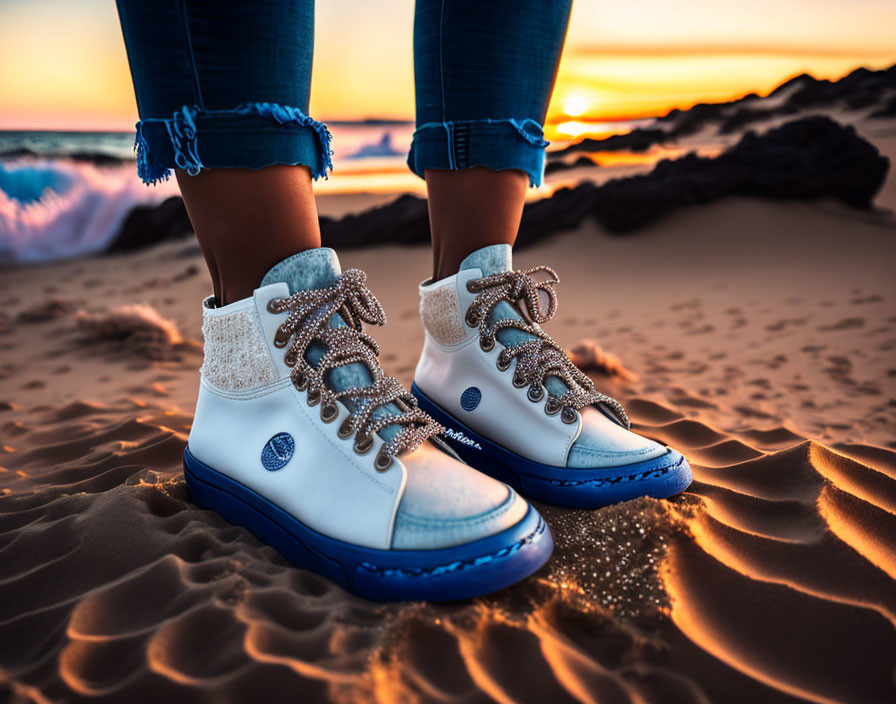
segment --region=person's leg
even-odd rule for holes
[[[527,185],[527,174],[518,170],[494,170],[478,166],[462,170],[426,169],[426,177],[433,255],[433,279],[438,280],[457,272],[464,258],[472,252],[484,246],[494,244],[514,245],[522,213]]]
[[[310,181],[329,167],[329,132],[306,116],[310,72],[312,0],[118,0],[142,120],[138,126],[138,172],[148,183],[165,177],[173,167],[216,285],[216,297],[203,302],[204,360],[197,404],[184,458],[185,482],[196,503],[252,530],[298,566],[321,573],[350,590],[371,599],[460,599],[505,587],[533,573],[550,557],[551,534],[536,510],[505,485],[479,473],[427,441],[441,430],[396,379],[387,377],[377,361],[377,344],[361,330],[362,323],[383,324],[386,317],[358,269],[342,272],[334,250],[321,247]]]
[[[683,490],[691,480],[690,469],[682,455],[634,433],[621,404],[597,391],[593,383],[540,327],[556,312],[555,273],[546,267],[525,271],[513,270],[511,250],[520,221],[526,184],[540,184],[544,162],[542,126],[563,42],[570,6],[568,0],[418,0],[415,24],[415,56],[418,116],[408,165],[427,182],[434,252],[434,277],[420,286],[421,314],[426,334],[413,388],[421,407],[447,428],[446,441],[472,466],[521,488],[531,497],[565,506],[593,508],[642,495],[667,496]]]
[[[433,244],[434,278],[439,279],[456,272],[462,260],[473,251],[490,244],[513,244],[518,229],[527,185],[541,184],[545,146],[542,125],[551,95],[568,22],[571,0],[416,0],[414,48],[417,115],[416,130],[408,162],[413,171],[426,179]]]
[[[325,175],[330,165],[329,134],[324,125],[307,117],[312,63],[314,0],[239,2],[216,0],[117,0],[141,120],[137,127],[138,172],[147,184],[166,179],[174,168],[191,221],[209,268],[217,301],[222,304],[249,296],[272,266],[297,251],[320,246],[319,226],[310,180]]]
[[[176,171],[177,180],[191,221],[210,270],[217,300],[224,304],[248,297],[258,286],[264,276],[275,264],[300,251],[320,246],[320,232],[310,170],[303,166],[272,165],[258,170],[242,169],[213,169],[191,176],[180,170]]]

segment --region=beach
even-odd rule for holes
[[[373,604],[354,597],[318,576],[293,568],[249,533],[193,506],[180,474],[201,364],[200,302],[211,288],[197,247],[189,240],[170,241],[139,251],[5,270],[0,287],[3,308],[0,485],[0,692],[7,701],[305,701],[884,702],[896,697],[896,435],[896,281],[891,273],[896,247],[896,188],[891,174],[870,211],[857,211],[829,200],[795,201],[736,196],[673,212],[628,237],[615,236],[592,221],[515,253],[516,268],[548,264],[559,273],[560,310],[546,330],[561,344],[586,356],[591,340],[622,363],[594,376],[599,388],[623,401],[638,431],[684,451],[694,468],[694,485],[668,502],[646,498],[598,511],[569,511],[540,505],[558,543],[551,563],[528,581],[492,596],[450,604]],[[430,253],[424,245],[339,251],[344,267],[363,267],[390,320],[378,336],[384,369],[409,385],[422,342],[415,287],[429,275]],[[896,141],[891,121],[859,131],[893,159]]]
[[[896,182],[896,122],[892,114],[893,68],[875,73],[859,70],[835,83],[798,76],[768,96],[694,108],[550,153],[548,184],[532,194],[523,216],[514,268],[548,265],[559,274],[559,311],[544,328],[606,393],[623,402],[637,432],[681,450],[691,463],[695,481],[685,493],[667,500],[643,498],[591,512],[538,505],[557,544],[552,560],[530,579],[494,595],[452,603],[373,604],[289,563],[246,531],[193,504],[181,473],[202,364],[201,302],[212,290],[202,257],[172,182],[145,196],[126,160],[21,154],[6,155],[7,176],[21,191],[52,178],[70,190],[28,201],[3,200],[0,295],[0,699],[5,702],[244,702],[248,701],[717,703],[798,702],[873,704],[896,701]],[[423,342],[416,286],[432,273],[425,202],[407,191],[392,154],[387,165],[348,166],[348,185],[318,191],[324,241],[335,244],[344,268],[363,268],[389,319],[386,328],[374,331],[384,369],[409,387]],[[403,150],[410,128],[363,125],[355,149],[376,157]],[[356,188],[384,169],[389,175],[382,190]]]

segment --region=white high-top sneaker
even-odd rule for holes
[[[512,270],[510,245],[495,245],[478,250],[465,259],[456,275],[420,286],[421,313],[426,335],[412,390],[422,408],[446,428],[443,437],[468,464],[515,487],[523,495],[561,506],[594,508],[644,495],[662,498],[682,492],[691,482],[690,466],[680,453],[631,432],[627,416],[619,403],[595,390],[592,381],[572,364],[566,355],[539,326],[554,315],[557,304],[554,272],[545,266],[525,272]],[[544,272],[549,279],[537,282],[532,275]],[[544,310],[539,294],[548,298],[549,308]]]
[[[251,297],[217,309],[212,298],[204,302],[205,357],[195,417],[184,459],[186,484],[197,503],[252,531],[298,566],[320,573],[360,596],[376,600],[430,599],[451,601],[497,590],[527,577],[548,561],[553,545],[549,530],[538,512],[511,488],[463,464],[436,436],[441,429],[394,378],[385,376],[377,361],[377,344],[360,330],[362,322],[382,324],[385,316],[358,269],[341,273],[332,249],[304,251],[275,266]]]

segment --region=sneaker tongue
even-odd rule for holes
[[[300,252],[278,263],[267,273],[261,283],[261,287],[275,283],[286,283],[289,287],[290,293],[294,295],[298,291],[326,287],[335,284],[338,277],[341,273],[341,268],[335,251],[329,248],[317,248]]]
[[[321,247],[297,253],[275,265],[263,278],[261,286],[282,282],[288,285],[291,294],[304,290],[327,287],[335,284],[341,272],[341,267],[334,249]],[[333,369],[330,373],[327,381],[331,389],[338,392],[349,388],[370,386],[373,381],[367,366],[361,363],[354,363]],[[315,341],[309,345],[305,358],[311,366],[316,366],[327,350],[325,343]],[[400,414],[401,410],[393,402],[377,409],[374,413],[375,418]],[[388,425],[378,433],[386,442],[395,437],[402,428],[398,425]],[[329,324],[331,328],[346,326],[343,317],[337,313],[331,317]]]
[[[473,252],[462,261],[458,270],[479,269],[484,276],[512,270],[512,249],[510,245],[499,244],[483,247]],[[506,329],[498,332],[497,339],[507,347],[515,346],[535,338],[531,334],[515,329]],[[495,307],[490,318],[491,322],[502,318],[522,319],[521,315],[515,307],[506,301],[501,301]]]
[[[483,247],[473,252],[462,261],[458,270],[479,269],[484,276],[504,271],[512,270],[512,249],[510,245],[500,244]],[[508,348],[514,347],[537,338],[529,333],[513,328],[505,328],[497,333],[496,337],[501,344]],[[500,301],[494,308],[490,317],[490,323],[500,319],[524,319],[517,308],[506,301]],[[567,386],[558,377],[550,376],[545,379],[545,386],[551,395],[560,396],[568,390]]]
[[[510,245],[499,244],[483,247],[473,252],[461,262],[459,270],[464,270],[478,268],[484,277],[499,272],[512,270],[512,249]]]

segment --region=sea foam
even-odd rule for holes
[[[16,162],[0,162],[0,265],[42,262],[102,252],[111,244],[128,212],[137,204],[155,203],[177,193],[176,184],[168,183],[152,188],[145,187],[137,177],[132,163],[99,167],[91,164],[51,159],[30,159]]]

